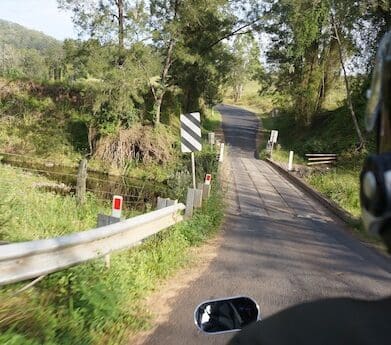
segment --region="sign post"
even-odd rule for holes
[[[271,148],[270,157],[272,158],[273,151],[274,145],[276,142],[277,144],[278,135],[278,131],[276,130],[272,130],[271,133],[269,141],[271,144]]]
[[[191,152],[192,171],[193,183],[193,188],[196,189],[196,179],[195,162],[195,157],[194,152]]]
[[[185,114],[180,116],[181,126],[181,151],[184,153],[191,153],[192,170],[193,180],[193,189],[196,189],[196,175],[195,158],[194,153],[202,150],[201,138],[200,115],[199,111],[193,113]]]

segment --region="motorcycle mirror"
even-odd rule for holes
[[[259,320],[260,320],[260,314],[259,307],[253,299],[248,297],[239,296],[222,299],[211,300],[203,302],[195,309],[194,318],[195,323],[198,329],[205,333],[224,333],[238,331],[250,324]]]

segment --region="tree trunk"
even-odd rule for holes
[[[89,151],[88,156],[93,156],[93,155],[95,151],[96,144],[97,132],[96,128],[91,124],[88,127],[88,136],[87,134],[88,139]]]
[[[118,38],[119,52],[118,63],[120,66],[123,65],[124,61],[124,35],[125,37],[124,30],[124,5],[123,0],[117,0],[116,5],[117,5],[118,15]]]
[[[160,90],[157,96],[155,104],[155,125],[158,125],[160,122],[161,107],[166,90],[165,90],[168,77],[169,70],[171,66],[172,62],[172,58],[174,46],[175,44],[174,39],[171,39],[168,46],[167,53],[163,69],[161,75],[161,80],[162,90]]]
[[[166,56],[164,66],[161,75],[161,82],[162,88],[159,92],[158,96],[155,102],[155,120],[154,124],[155,126],[160,123],[161,113],[161,107],[166,90],[166,85],[168,78],[170,68],[172,64],[173,58],[173,54],[175,43],[174,34],[171,34],[170,40],[168,44]],[[176,0],[174,4],[174,13],[172,21],[176,21],[178,9],[179,4],[179,0]]]
[[[348,105],[352,118],[353,122],[359,141],[359,145],[357,149],[358,150],[362,150],[365,146],[365,142],[358,124],[357,118],[354,109],[352,101],[349,82],[347,76],[347,74],[343,57],[342,46],[337,27],[335,20],[334,14],[331,14],[332,25],[334,30],[336,41],[337,39],[339,53],[340,61],[344,76],[346,90],[347,96]]]
[[[164,93],[162,92],[157,98],[155,102],[155,121],[154,125],[156,126],[160,123],[161,113],[161,106],[163,101]]]

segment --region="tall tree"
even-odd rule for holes
[[[118,65],[122,65],[125,59],[124,55],[125,45],[133,42],[142,25],[141,24],[143,16],[139,14],[144,11],[144,1],[138,1],[134,2],[127,0],[93,0],[89,1],[77,0],[58,0],[59,8],[72,11],[73,15],[73,20],[75,24],[80,30],[80,35],[86,35],[91,38],[96,38],[103,42],[116,42],[118,47],[117,59]]]
[[[260,61],[260,48],[252,33],[244,35],[240,35],[235,38],[232,47],[232,52],[234,59],[234,63],[230,72],[231,78],[231,83],[233,90],[234,101],[237,102],[241,97],[243,92],[244,84],[249,80],[257,78],[261,79],[260,76],[264,73]]]

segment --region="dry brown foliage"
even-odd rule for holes
[[[173,148],[174,140],[166,130],[161,127],[157,129],[150,126],[145,126],[138,124],[129,129],[120,130],[118,134],[114,136],[103,137],[98,141],[94,157],[107,162],[111,162],[112,166],[118,168],[124,168],[128,162],[139,162],[148,163],[153,162],[163,164],[169,161],[173,158],[174,152]]]

